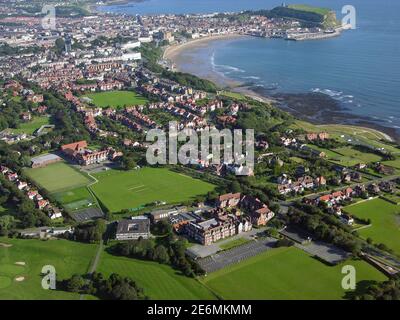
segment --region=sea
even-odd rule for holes
[[[188,50],[187,54],[194,63],[188,63],[178,67],[186,71],[204,77],[207,70],[236,81],[248,83],[256,87],[262,88],[271,95],[275,93],[293,93],[316,92],[325,94],[338,101],[350,114],[368,117],[378,125],[400,130],[400,0],[302,0],[301,3],[334,9],[339,19],[343,18],[342,9],[345,5],[352,5],[356,10],[356,28],[345,32],[339,37],[324,40],[304,41],[286,41],[281,39],[247,38],[213,41],[207,45]],[[123,5],[102,6],[98,10],[107,12],[144,15],[149,14],[180,14],[197,13],[236,12],[253,9],[269,9],[282,4],[282,1],[270,0],[147,0]]]

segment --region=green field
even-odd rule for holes
[[[333,300],[345,298],[346,293],[341,286],[343,275],[341,271],[342,265],[332,267],[324,264],[308,255],[299,249],[292,247],[270,250],[240,263],[212,273],[202,280],[207,286],[224,299],[249,299],[260,300],[264,299],[271,300],[285,299],[324,300]],[[343,262],[343,265],[353,265],[356,269],[357,282],[358,286],[357,290],[362,290],[368,280],[384,281],[386,277],[364,261],[351,261]]]
[[[384,165],[393,167],[397,169],[400,169],[400,159],[396,159],[396,160],[387,161],[383,161],[382,164],[384,164]]]
[[[90,98],[94,104],[98,107],[112,107],[116,108],[120,107],[138,105],[145,105],[148,101],[147,99],[131,91],[110,91],[108,92],[104,92],[89,94],[86,95],[86,97]]]
[[[41,286],[41,268],[46,265],[51,265],[55,267],[58,280],[64,279],[76,274],[83,274],[87,273],[91,260],[94,258],[97,245],[84,244],[65,240],[54,240],[46,241],[0,238],[0,243],[5,244],[11,244],[11,247],[5,247],[0,245],[0,299],[15,300],[72,299],[79,299],[79,295],[55,290],[44,290]],[[24,280],[19,282],[14,279],[24,276]]]
[[[90,187],[97,197],[110,212],[118,212],[124,209],[128,209],[135,208],[158,201],[163,201],[167,203],[175,203],[182,202],[193,199],[196,195],[203,195],[215,188],[215,186],[206,182],[181,174],[173,172],[167,169],[151,168],[143,168],[139,170],[125,171],[119,171],[115,170],[98,173],[93,176],[100,181]]]
[[[294,124],[290,126],[294,129],[302,129],[308,132],[328,132],[331,138],[341,142],[349,142],[363,144],[368,145],[375,148],[381,148],[385,150],[394,154],[400,154],[400,149],[396,148],[396,147],[384,142],[386,140],[389,138],[387,135],[374,129],[356,126],[344,125],[333,124],[315,125],[304,121],[296,120]]]
[[[59,162],[47,166],[42,168],[33,168],[24,170],[24,174],[25,173],[40,186],[50,192],[59,192],[80,187],[85,186],[91,182],[91,180],[89,177],[78,171],[64,162]]]
[[[66,208],[74,211],[93,206],[96,206],[96,200],[89,191],[86,187],[78,187],[80,188],[73,189],[66,191],[57,193],[54,195],[56,199],[62,203]]]
[[[306,163],[305,162],[305,160],[301,158],[297,157],[290,157],[289,159],[294,162],[300,164]]]
[[[215,299],[215,296],[197,280],[180,275],[179,272],[166,265],[159,264],[154,262],[114,256],[104,252],[101,257],[97,271],[101,272],[108,275],[114,272],[131,278],[139,284],[144,290],[146,295],[153,299],[190,300],[201,299],[206,300]]]
[[[331,150],[324,148],[313,145],[307,145],[308,147],[312,149],[320,152],[324,152],[327,158],[333,160],[337,160],[338,162],[340,158],[342,158],[343,157],[339,154]]]
[[[314,7],[309,5],[299,4],[292,4],[294,5],[289,5],[289,8],[304,11],[311,12],[319,14],[324,16],[328,14],[331,10],[326,8]]]
[[[372,226],[370,227],[359,230],[358,233],[364,238],[369,238],[373,239],[375,243],[382,243],[393,250],[398,254],[400,254],[400,207],[382,199],[374,199],[369,201],[364,202],[346,207],[345,211],[357,217],[367,219],[371,219]]]
[[[234,240],[233,240],[223,244],[218,247],[223,250],[228,250],[235,247],[242,245],[251,241],[251,240],[244,238],[239,238]]]
[[[313,145],[306,145],[310,148],[316,150],[320,152],[324,152],[328,160],[337,164],[345,166],[354,166],[360,163],[368,163],[381,161],[382,159],[381,157],[375,154],[366,152],[361,152],[351,147],[343,147],[331,150],[329,149],[323,148]]]
[[[220,95],[223,96],[234,99],[239,100],[247,100],[246,96],[240,93],[233,92],[229,91],[222,91],[221,90]]]
[[[21,134],[25,133],[26,134],[31,135],[38,129],[43,125],[51,124],[50,123],[50,118],[45,116],[41,117],[33,117],[31,121],[27,122],[24,122],[20,123],[19,128],[15,129],[11,129],[11,131],[15,134]]]
[[[343,148],[339,148],[332,150],[342,155],[351,160],[354,160],[354,162],[359,161],[355,164],[362,162],[363,163],[368,163],[381,161],[382,159],[380,156],[373,153],[363,152],[357,150],[351,147],[341,147]]]

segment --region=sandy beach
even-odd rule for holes
[[[227,34],[211,36],[204,37],[196,39],[190,40],[184,43],[170,46],[166,48],[163,55],[163,59],[168,60],[175,63],[179,57],[182,51],[195,48],[197,47],[206,46],[209,42],[214,41],[221,40],[234,39],[239,38],[246,37],[246,35],[236,33],[234,34]]]
[[[243,34],[236,33],[234,34],[228,34],[204,37],[197,39],[191,40],[185,43],[176,45],[172,45],[166,48],[163,54],[163,59],[167,61],[174,66],[174,70],[179,71],[193,73],[189,70],[183,69],[180,67],[185,64],[194,63],[196,62],[185,56],[185,52],[205,47],[211,42],[216,41],[238,39],[247,37],[251,37]],[[219,86],[248,96],[256,100],[264,102],[271,102],[275,101],[273,98],[262,95],[252,90],[243,83],[229,78],[213,70],[207,70],[209,71],[206,75],[202,75],[202,77],[214,82]]]

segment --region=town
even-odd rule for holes
[[[45,28],[42,16],[25,14],[23,4],[1,8],[0,29],[0,262],[9,266],[12,272],[0,272],[0,300],[6,287],[12,298],[47,299],[87,298],[138,299],[277,299],[294,298],[313,299],[314,272],[328,274],[321,299],[342,299],[347,292],[332,289],[341,278],[340,268],[344,263],[356,265],[364,282],[397,279],[400,270],[398,216],[400,200],[400,145],[375,129],[305,123],[279,108],[274,102],[219,87],[211,81],[178,71],[174,63],[164,58],[164,50],[204,38],[232,36],[295,40],[319,39],[339,36],[346,26],[340,26],[329,10],[325,16],[284,5],[269,11],[246,11],[235,13],[172,15],[131,15],[91,12],[57,17],[55,28]],[[145,157],[150,144],[145,135],[152,129],[168,130],[171,122],[177,123],[178,130],[189,129],[199,133],[214,129],[254,129],[256,165],[250,169],[216,156],[209,149],[207,156],[185,164],[151,165]],[[25,250],[36,251],[63,271],[63,289],[40,293],[40,287],[25,295],[19,284],[39,279],[29,255],[18,257]],[[105,292],[101,280],[130,288],[124,295],[116,297],[113,292]],[[268,287],[276,277],[291,282],[275,296]],[[308,296],[298,294],[302,279],[310,283]],[[356,291],[354,299],[368,299],[370,291]],[[242,274],[263,274],[262,281],[253,276],[247,283]],[[296,280],[288,272],[300,272]],[[302,18],[313,19],[305,25]],[[90,265],[90,272],[81,266]]]

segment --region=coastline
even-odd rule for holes
[[[300,94],[293,94],[281,93],[272,95],[268,92],[264,92],[258,88],[230,78],[214,70],[209,70],[200,74],[196,68],[190,68],[190,70],[183,70],[182,65],[195,63],[196,62],[185,56],[185,53],[207,46],[208,42],[215,41],[233,40],[252,36],[238,33],[236,34],[231,34],[212,36],[191,40],[182,44],[168,46],[164,51],[163,60],[168,61],[175,71],[186,72],[211,81],[215,83],[222,88],[248,96],[253,99],[268,103],[274,103],[280,108],[300,119],[316,125],[326,125],[337,124],[370,129],[377,131],[389,141],[400,141],[400,136],[397,131],[393,128],[383,126],[374,122],[372,118],[354,115],[350,113],[335,100],[325,95],[308,93]]]
[[[224,40],[240,38],[249,37],[249,36],[244,34],[238,33],[231,33],[229,34],[223,34],[211,36],[202,37],[195,39],[189,40],[184,43],[171,45],[167,47],[164,51],[163,55],[163,59],[167,60],[171,60],[173,63],[178,57],[184,50],[196,48],[198,46],[203,45],[207,45],[210,41]]]
[[[181,61],[181,55],[188,50],[196,49],[207,46],[211,42],[216,41],[227,40],[244,39],[252,36],[246,34],[236,33],[232,33],[230,34],[225,34],[221,35],[209,36],[191,40],[181,44],[177,44],[166,47],[163,53],[162,59],[168,62],[172,66],[174,71],[181,71],[180,67]],[[232,79],[214,71],[203,78],[205,78],[215,83],[219,86],[245,95],[255,100],[267,103],[276,102],[274,98],[269,96],[263,95],[251,89],[242,82]]]

